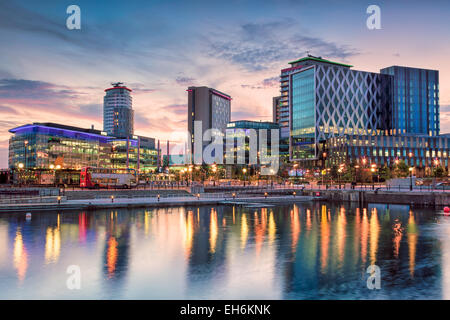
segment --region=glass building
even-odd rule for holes
[[[397,66],[392,66],[379,71],[383,74],[387,74],[393,77],[392,87],[393,98],[390,112],[391,130],[390,134],[403,134],[407,133],[422,134],[433,136],[439,135],[440,130],[439,119],[439,72],[435,70],[431,70],[414,68]]]
[[[448,136],[439,136],[439,71],[395,66],[383,69],[378,73],[351,70],[351,65],[342,64],[309,55],[290,63],[292,68],[282,69],[281,82],[281,97],[274,106],[274,119],[280,122],[284,102],[288,106],[289,122],[289,152],[291,161],[302,161],[302,166],[313,167],[329,165],[346,162],[357,162],[363,158],[372,163],[389,166],[396,161],[403,160],[409,165],[421,168],[429,168],[437,163],[448,168]]]
[[[290,160],[317,160],[323,157],[323,145],[327,139],[346,134],[357,134],[376,135],[386,131],[389,127],[387,115],[390,99],[390,75],[351,70],[349,65],[340,64],[319,58],[309,56],[290,63],[299,68],[289,75],[290,134]]]
[[[348,162],[362,165],[364,158],[367,165],[374,164],[378,167],[383,166],[392,167],[399,161],[404,161],[408,166],[425,169],[440,166],[445,168],[450,171],[450,165],[449,161],[450,151],[450,135],[435,136],[431,137],[427,135],[414,135],[406,134],[393,136],[391,135],[378,136],[356,135],[347,135],[329,139],[326,143],[326,148],[329,155],[327,159],[327,166],[338,165]]]
[[[8,130],[13,134],[9,141],[9,169],[25,169],[39,171],[53,170],[57,169],[78,172],[83,167],[89,166],[107,168],[134,168],[144,172],[157,169],[157,151],[155,147],[155,139],[146,137],[134,136],[127,139],[113,137],[102,131],[93,129],[88,129],[52,123],[33,123]]]

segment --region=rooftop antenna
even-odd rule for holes
[[[114,87],[119,87],[123,85],[123,82],[115,82],[114,84],[114,82],[110,84]]]

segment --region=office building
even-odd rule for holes
[[[381,135],[377,136],[361,135],[347,135],[332,138],[326,141],[326,151],[328,155],[326,161],[326,167],[348,163],[361,166],[374,164],[378,167],[392,167],[402,161],[408,166],[417,168],[415,174],[430,173],[432,168],[439,166],[444,168],[450,172],[450,165],[449,161],[450,149],[450,135],[433,136],[404,134],[405,135]]]
[[[194,149],[194,121],[202,121],[202,137],[207,129],[218,129],[223,135],[231,118],[231,97],[228,95],[215,89],[203,86],[201,87],[190,87],[187,89],[188,93],[188,133],[189,131],[191,141],[190,146],[190,153],[192,153]],[[204,142],[203,145],[208,144],[208,142]]]
[[[435,70],[431,70],[414,68],[397,66],[392,66],[379,71],[383,74],[387,74],[392,76],[392,103],[390,113],[391,130],[390,134],[422,134],[432,136],[439,135],[440,130],[439,119],[439,72]]]
[[[290,161],[300,161],[301,166],[313,168],[348,162],[358,163],[363,158],[369,163],[389,166],[401,160],[408,164],[421,168],[429,168],[433,163],[448,167],[447,155],[450,147],[446,136],[439,136],[439,86],[438,71],[395,66],[383,69],[378,73],[353,70],[351,65],[343,64],[308,55],[307,57],[290,62],[291,68],[283,69],[282,76],[281,91],[287,92],[285,101],[289,108],[289,124],[290,132],[289,143]]]
[[[265,165],[269,163],[262,163],[261,147],[262,141],[260,141],[260,130],[266,130],[266,142],[264,145],[266,152],[266,156],[271,156],[272,148],[272,130],[276,130],[279,138],[280,132],[280,127],[278,123],[265,121],[238,120],[228,123],[226,133],[227,139],[225,142],[225,146],[226,152],[233,152],[233,164],[226,165],[226,177],[231,178],[235,175],[239,174],[239,170],[246,168],[250,170],[249,174],[255,174],[257,169],[262,165]],[[254,142],[257,148],[251,151],[250,144],[251,135],[250,130],[255,130],[256,138]],[[244,159],[243,163],[238,163],[238,155],[243,152]],[[239,141],[243,141],[243,145],[239,145]],[[254,155],[253,159],[249,158]]]
[[[134,130],[134,112],[132,108],[132,98],[130,94],[132,90],[123,85],[122,82],[112,83],[113,87],[112,87],[105,90],[103,114],[103,119],[104,131],[110,135],[118,137],[132,137]]]
[[[320,58],[309,56],[289,63],[295,68],[295,72],[291,72],[288,79],[289,85],[290,127],[290,156],[291,160],[319,159],[322,151],[323,144],[327,139],[346,134],[376,135],[386,131],[389,127],[387,116],[390,100],[390,76],[380,74],[349,69],[353,66],[337,63]]]
[[[31,123],[8,130],[13,134],[9,141],[9,168],[14,170],[23,169],[35,172],[37,177],[38,173],[56,170],[72,173],[70,178],[72,183],[78,179],[81,168],[86,166],[108,168],[134,168],[143,173],[156,170],[157,161],[157,151],[155,147],[155,139],[146,137],[134,136],[127,138],[119,138],[109,135],[103,131],[76,127],[52,123]]]

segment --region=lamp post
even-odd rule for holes
[[[247,170],[248,169],[244,168],[242,170],[244,178],[244,188],[246,185],[246,174]]]
[[[343,169],[340,167],[338,170],[338,181],[339,189],[341,189],[340,177]],[[344,187],[345,189],[345,184]]]
[[[436,168],[435,167],[434,178],[434,185],[436,185],[437,175],[437,169],[440,163],[438,158],[437,157],[434,161],[434,164]]]
[[[375,165],[371,165],[371,169],[370,170],[372,173],[372,190],[374,190],[374,183],[373,174],[374,174],[376,170],[376,166]]]
[[[61,169],[61,164],[60,166],[59,164],[55,166],[55,183],[57,187],[57,178],[56,180],[57,176],[56,172]]]
[[[412,180],[412,175],[413,167],[409,167],[409,170],[408,168],[410,175],[410,191],[414,190],[413,189]]]
[[[216,176],[217,168],[214,164],[212,168],[213,174],[213,186],[215,186],[215,184]]]
[[[27,152],[28,140],[25,140],[24,143],[24,167],[26,170],[27,166]]]
[[[352,182],[352,189],[356,189],[355,188],[357,184],[357,172],[359,171],[357,171],[359,167],[359,165],[355,165],[354,168],[355,169],[354,172],[354,180]]]
[[[24,164],[22,163],[18,163],[19,173],[19,183],[21,186],[23,178],[22,175],[22,171],[24,167]]]

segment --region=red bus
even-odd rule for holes
[[[135,187],[138,182],[136,171],[137,170],[131,169],[99,168],[93,167],[82,167],[80,175],[80,187],[85,188],[95,188],[95,189],[112,187],[123,188],[128,188]]]

